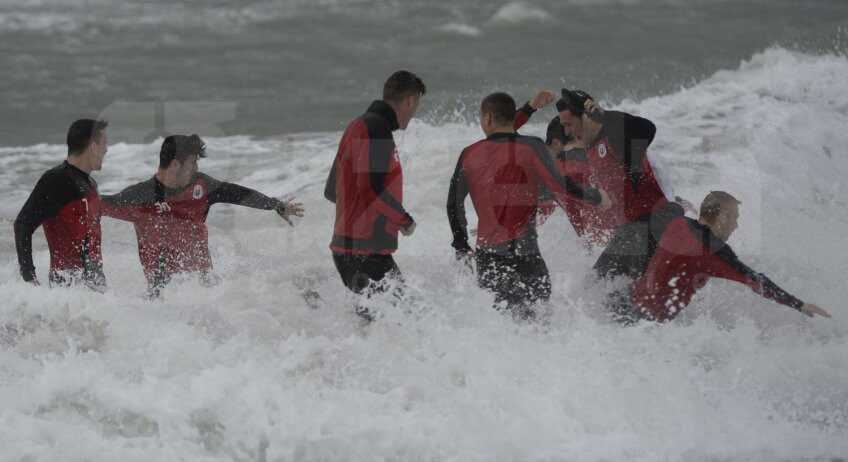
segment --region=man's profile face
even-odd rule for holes
[[[176,182],[181,186],[187,185],[191,179],[198,170],[198,156],[193,154],[188,156],[184,162],[180,163],[175,160],[177,168],[176,177]]]
[[[738,204],[733,203],[720,213],[720,214],[716,221],[716,225],[712,227],[713,233],[718,237],[726,241],[738,227],[738,223],[739,213]]]
[[[582,117],[573,114],[569,108],[559,112],[560,119],[565,131],[566,135],[571,137],[582,136],[583,128],[583,124]]]
[[[405,130],[408,126],[409,123],[416,113],[420,102],[421,96],[408,96],[403,101],[401,107],[402,109],[398,115],[398,122],[400,129]]]
[[[105,132],[101,132],[99,140],[93,140],[91,146],[92,166],[92,170],[101,170],[103,160],[108,150],[108,139]]]

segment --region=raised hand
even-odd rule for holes
[[[546,106],[550,104],[556,100],[556,93],[550,90],[542,90],[529,101],[530,107],[537,110]]]

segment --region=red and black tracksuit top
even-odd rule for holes
[[[100,199],[96,181],[84,172],[66,161],[42,175],[14,222],[16,247],[21,274],[25,282],[37,278],[32,256],[32,235],[39,226],[43,227],[50,253],[50,263],[49,278],[51,282],[60,284],[69,282],[78,276],[90,287],[100,290],[105,289],[105,278],[102,268],[100,210]]]
[[[207,271],[213,267],[208,245],[208,231],[205,221],[211,206],[217,203],[228,203],[266,210],[277,210],[284,205],[281,201],[240,185],[219,181],[203,173],[197,173],[184,188],[168,188],[155,177],[127,188],[114,195],[103,195],[102,200],[102,215],[132,222],[136,231],[140,261],[149,284],[158,287],[168,282],[172,274],[184,272]]]
[[[610,241],[611,232],[615,225],[614,216],[610,211],[586,203],[586,202],[567,195],[556,194],[554,196],[565,212],[577,235],[595,245],[605,245]],[[590,183],[591,175],[588,162],[588,150],[581,148],[574,148],[555,155],[554,164],[560,173],[578,183]],[[552,214],[556,206],[553,200],[548,200],[552,194],[548,191],[544,191],[540,200],[540,213],[542,221]]]
[[[697,221],[686,217],[677,217],[670,222],[664,233],[644,275],[631,284],[630,291],[632,305],[642,317],[660,322],[672,319],[688,305],[694,295],[713,277],[723,278],[743,283],[764,297],[790,307],[800,310],[804,303],[779,287],[766,276],[756,272],[741,262],[728,244],[713,234],[708,226],[702,225]]]
[[[656,133],[656,126],[647,119],[616,111],[605,111],[603,125],[597,137],[588,145],[588,162],[593,185],[607,192],[612,202],[611,212],[616,225],[620,225],[643,219],[654,210],[663,206],[668,202],[663,193],[649,163],[646,152]]]
[[[542,140],[513,133],[497,133],[464,149],[459,157],[456,168],[451,180],[447,203],[447,213],[453,235],[453,247],[458,251],[469,251],[464,204],[465,198],[470,195],[478,216],[478,229],[477,244],[478,250],[495,253],[517,255],[539,254],[535,225],[539,194],[543,185],[554,193],[569,194],[598,205],[601,200],[599,192],[590,186],[578,184],[558,172]]]
[[[616,224],[612,213],[567,194],[555,194],[556,199],[561,205],[578,236],[587,239],[589,243],[597,245],[606,245],[609,241],[612,229]],[[557,154],[554,160],[554,164],[561,175],[571,178],[576,183],[591,184],[591,173],[588,162],[588,150],[580,148],[576,148],[567,151],[563,151]],[[555,210],[556,204],[550,198],[552,194],[545,188],[540,197],[539,224],[543,223]],[[527,123],[535,111],[527,101],[516,113],[514,127],[516,131]]]
[[[363,255],[392,254],[397,248],[397,238],[399,230],[412,225],[413,219],[403,206],[402,170],[392,132],[399,128],[396,114],[388,103],[379,100],[373,102],[364,114],[349,124],[343,135],[325,186],[325,197],[336,205],[334,233],[329,248],[335,253]]]

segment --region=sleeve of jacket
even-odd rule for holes
[[[467,252],[472,250],[468,243],[467,226],[467,221],[464,203],[468,193],[468,185],[463,166],[464,151],[460,156],[451,179],[446,206],[448,218],[453,237],[452,246],[459,252]]]
[[[324,193],[324,197],[329,201],[336,204],[336,170],[337,166],[338,156],[335,157],[327,179],[325,184]]]
[[[531,107],[528,101],[520,108],[516,111],[515,116],[514,124],[513,129],[518,130],[529,121],[531,117],[537,110]]]
[[[656,127],[654,123],[647,119],[629,114],[625,113],[623,115],[624,141],[624,160],[626,168],[634,176],[638,174],[641,169],[642,162],[647,154],[647,150],[656,135]]]
[[[746,285],[755,292],[768,299],[793,308],[800,311],[805,303],[781,288],[762,273],[758,273],[740,261],[731,248],[726,245],[710,256],[712,260],[709,266],[714,276],[736,281]]]
[[[128,187],[116,194],[110,195],[101,195],[100,215],[125,221],[134,222],[138,221],[143,214],[141,208],[145,205],[142,200],[139,194],[140,185],[137,185]]]
[[[542,201],[538,204],[536,219],[536,226],[538,227],[542,226],[555,211],[558,204],[553,198],[548,200]]]
[[[368,170],[369,186],[375,196],[374,205],[377,209],[378,213],[384,216],[391,222],[402,227],[408,227],[413,221],[411,215],[405,210],[400,201],[391,195],[385,186],[391,170],[393,157],[396,153],[395,146],[390,133],[388,139],[369,139],[368,144]],[[400,174],[394,181],[402,181]],[[396,168],[400,168],[399,163]]]
[[[255,190],[233,183],[219,181],[205,174],[199,174],[206,184],[209,191],[208,198],[210,206],[217,203],[224,203],[244,206],[257,209],[268,210],[276,210],[284,205],[279,199],[267,196]]]
[[[532,161],[534,169],[538,176],[539,181],[553,193],[563,194],[567,194],[594,205],[599,205],[601,202],[601,196],[598,190],[587,184],[581,184],[574,182],[569,176],[564,176],[558,171],[551,158],[547,153],[544,144],[539,141],[530,146],[533,148]]]
[[[21,275],[25,281],[32,281],[36,276],[32,253],[32,236],[36,229],[46,220],[57,213],[65,204],[79,196],[79,192],[70,179],[62,175],[47,173],[41,177],[19,213],[13,225],[15,238],[16,248]]]

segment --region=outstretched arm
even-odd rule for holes
[[[263,194],[255,190],[234,183],[220,182],[213,180],[208,183],[210,183],[210,192],[208,198],[210,206],[216,203],[226,203],[264,210],[275,210],[290,226],[294,225],[290,218],[293,216],[302,217],[304,210],[302,203],[298,203],[293,201],[283,201]]]
[[[814,304],[808,304],[795,297],[780,287],[762,273],[758,273],[740,261],[729,246],[725,246],[717,251],[709,263],[709,268],[713,275],[743,283],[759,294],[766,298],[795,309],[810,317],[817,315],[830,318],[828,313]]]
[[[101,198],[100,208],[101,216],[105,216],[125,221],[133,222],[137,221],[141,214],[139,208],[140,206],[126,200],[126,190],[120,193],[112,195],[102,195]]]
[[[225,203],[244,206],[264,210],[273,210],[280,205],[281,201],[275,198],[267,196],[257,191],[234,183],[223,182],[219,182],[213,186],[210,184],[210,192],[208,196],[209,204]]]

